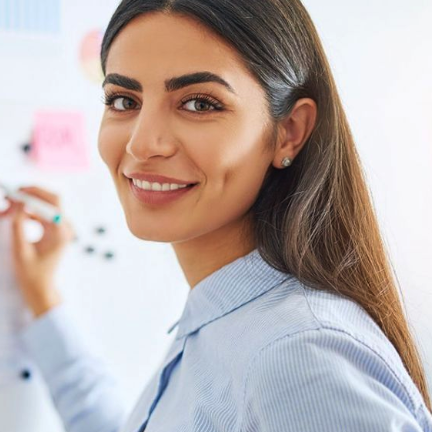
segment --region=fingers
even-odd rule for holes
[[[7,198],[11,203],[11,207],[7,210],[8,214],[17,211],[13,221],[14,233],[14,240],[16,241],[17,247],[24,246],[25,240],[23,229],[24,221],[27,218],[35,221],[41,224],[47,233],[56,233],[55,236],[59,233],[63,234],[64,240],[67,241],[71,241],[75,236],[75,232],[70,222],[63,218],[61,225],[54,224],[45,220],[45,219],[38,215],[27,211],[25,205],[20,202],[17,202]],[[55,206],[61,210],[61,200],[59,196],[42,188],[34,186],[20,187],[19,190],[31,196],[33,196]]]
[[[23,213],[22,217],[23,216],[26,216],[26,218],[39,222],[42,224],[46,224],[47,222],[42,218],[35,214],[28,212],[26,209],[25,203],[19,202],[21,201],[16,201],[8,197],[5,198],[10,202],[10,204],[9,208],[7,208],[5,212],[1,213],[0,212],[0,217],[10,215],[21,209]]]
[[[2,211],[0,211],[0,218],[8,216],[13,213],[16,209],[18,205],[18,203],[14,201],[13,201],[7,197],[4,198],[8,201],[9,201],[9,207]]]
[[[27,193],[27,194],[32,195],[45,201],[59,208],[60,208],[61,204],[61,200],[59,196],[44,189],[38,187],[32,186],[30,187],[22,187],[18,189],[21,191]]]
[[[25,249],[26,242],[23,225],[24,216],[24,212],[23,207],[25,206],[21,203],[17,203],[15,213],[12,220],[12,238],[13,252],[16,256],[21,253]]]
[[[0,211],[0,218],[8,216],[11,212],[11,208],[10,207],[5,210]]]

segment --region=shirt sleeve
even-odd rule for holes
[[[126,414],[121,395],[120,387],[102,360],[90,353],[84,343],[82,338],[74,324],[66,305],[61,303],[46,313],[36,318],[20,332],[20,336],[33,359],[39,368],[48,388],[54,404],[68,432],[118,432],[126,421]]]
[[[246,378],[241,432],[259,431],[264,432],[346,432],[419,432],[423,431],[415,416],[416,410],[414,404],[403,385],[383,359],[375,351],[345,332],[338,330],[320,328],[301,332],[292,336],[285,336],[272,342],[256,354],[250,365]]]

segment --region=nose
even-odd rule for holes
[[[129,140],[126,146],[126,153],[130,155],[136,160],[143,161],[155,156],[170,157],[176,152],[175,140],[170,135],[170,130],[165,116],[156,110],[152,112],[148,109],[146,110],[142,109],[135,121],[133,125]]]

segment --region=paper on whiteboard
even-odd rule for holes
[[[35,0],[31,1],[19,0],[0,0],[0,31],[34,34],[57,34],[60,30],[60,19],[61,9],[60,0]]]
[[[85,118],[83,113],[74,111],[39,111],[35,113],[35,123],[31,157],[40,169],[56,170],[60,171],[69,170],[85,170],[89,168],[89,157],[85,129]]]

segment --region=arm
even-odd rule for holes
[[[60,224],[48,222],[39,216],[30,214],[19,203],[11,201],[11,205],[6,213],[0,213],[0,250],[10,262],[0,262],[3,272],[8,278],[8,285],[21,291],[22,297],[34,314],[34,319],[19,334],[25,346],[36,362],[47,385],[54,404],[68,432],[118,432],[125,419],[125,413],[120,393],[115,381],[101,360],[91,355],[68,313],[59,293],[55,288],[54,277],[65,247],[73,239],[74,231],[70,222],[64,216]],[[61,211],[60,197],[46,190],[36,187],[19,188],[20,190],[53,205]],[[40,223],[43,228],[43,237],[35,243],[29,241],[25,234],[24,225],[25,219],[31,219]]]
[[[76,329],[65,304],[61,303],[50,310],[37,316],[19,335],[38,366],[50,392],[54,404],[68,432],[119,432],[126,419],[126,415],[118,385],[101,360],[89,353]]]
[[[405,388],[378,354],[346,333],[337,330],[325,329],[315,329],[284,337],[270,343],[255,356],[247,373],[241,432],[259,431],[264,432],[346,432],[419,432],[423,431],[415,416],[416,408]]]

